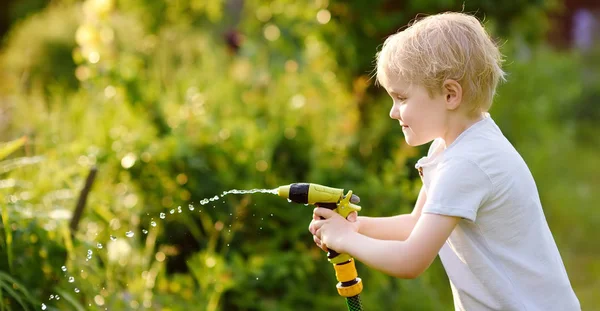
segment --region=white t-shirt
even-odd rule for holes
[[[560,255],[544,215],[535,182],[524,160],[505,137],[487,113],[485,118],[468,128],[445,150],[443,140],[437,139],[432,143],[427,156],[417,162],[416,167],[420,172],[428,198],[421,212],[452,216],[457,216],[462,218],[438,254],[449,277],[456,310],[477,311],[481,310],[558,311],[581,310],[579,302],[571,286]]]

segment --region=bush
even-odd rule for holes
[[[97,308],[183,310],[191,306],[214,310],[263,310],[344,309],[344,300],[336,294],[334,272],[321,251],[314,247],[307,229],[311,208],[289,204],[269,194],[220,196],[228,189],[272,188],[293,182],[311,181],[352,190],[362,198],[363,215],[380,216],[410,211],[421,185],[413,165],[427,148],[407,148],[398,127],[387,118],[389,101],[365,75],[353,76],[358,67],[344,67],[344,59],[356,52],[349,48],[342,53],[337,48],[352,45],[355,39],[332,38],[346,28],[342,20],[332,19],[322,26],[315,17],[325,4],[246,1],[244,7],[223,7],[220,1],[183,2],[167,6],[155,1],[86,1],[75,7],[52,5],[13,29],[0,59],[2,76],[1,105],[9,116],[4,141],[24,135],[29,138],[14,141],[4,167],[0,190],[7,204],[2,213],[0,268],[11,275],[0,274],[1,305],[10,309],[47,307],[63,310]],[[549,220],[581,300],[594,306],[594,283],[584,276],[596,266],[587,256],[598,251],[586,237],[598,222],[589,209],[593,207],[594,142],[586,138],[597,127],[588,112],[595,107],[579,98],[595,98],[594,87],[578,80],[584,66],[580,55],[537,48],[525,50],[507,45],[509,82],[502,87],[491,113],[528,162],[538,183]],[[384,309],[443,310],[451,306],[451,296],[441,264],[437,262],[418,280],[397,280],[358,263],[359,276],[364,279],[363,305]],[[67,223],[91,168],[99,169],[78,231],[71,232]],[[32,39],[41,56],[32,60],[24,51]],[[23,81],[22,72],[32,73]]]

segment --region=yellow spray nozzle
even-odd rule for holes
[[[278,195],[297,203],[307,204],[324,203],[338,203],[343,196],[343,189],[333,188],[311,183],[293,183],[293,184],[282,186],[278,188]]]
[[[289,199],[289,197],[290,189],[291,185],[287,185],[285,186],[280,186],[277,190],[279,196],[284,198]]]
[[[278,188],[278,195],[296,203],[316,205],[334,210],[345,218],[353,211],[360,211],[361,207],[356,204],[360,201],[359,197],[355,195],[350,191],[344,196],[343,189],[328,187],[317,184],[309,183],[296,183],[288,185],[282,186]]]
[[[353,194],[351,190],[344,196],[344,189],[333,188],[311,183],[295,183],[278,187],[277,192],[278,196],[285,198],[292,202],[306,204],[310,204],[331,209],[346,219],[350,213],[360,211],[361,207],[357,205],[360,201],[359,197]],[[341,296],[348,297],[358,297],[363,288],[362,281],[358,276],[354,262],[352,258],[349,254],[341,254],[333,250],[328,250],[327,257],[329,262],[333,264],[336,270],[336,277],[339,282],[337,285],[338,292]]]

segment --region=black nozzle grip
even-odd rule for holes
[[[334,203],[330,202],[331,203],[315,203],[314,205],[318,207],[321,207],[326,208],[330,210],[334,210],[338,207],[337,204],[338,203]]]

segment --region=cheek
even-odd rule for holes
[[[418,117],[419,112],[418,109],[415,109],[414,105],[410,104],[406,104],[408,105],[403,105],[400,109],[400,113],[402,117],[403,120],[409,124],[410,124],[415,121]]]

